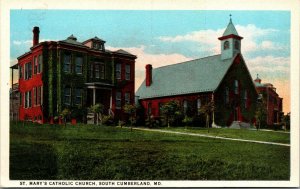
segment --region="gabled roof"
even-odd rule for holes
[[[116,51],[113,52],[120,53],[121,54],[132,55],[132,54],[122,49],[120,49]]]
[[[223,34],[223,36],[234,35],[235,35],[239,36],[237,30],[236,31],[235,27],[232,22],[231,18],[230,17],[230,22],[228,24],[226,29]]]
[[[86,47],[86,46],[79,42],[78,42],[76,37],[72,35],[67,38],[67,39],[59,41],[61,43],[65,43],[73,45],[82,47]]]
[[[97,41],[103,43],[107,42],[101,39],[96,36],[94,37],[89,39],[82,42],[82,44],[85,44],[90,41]]]
[[[205,92],[210,92],[216,90],[225,75],[230,67],[235,57],[231,59],[221,60],[221,55],[216,55],[194,60],[157,68],[152,70],[152,82],[150,86],[146,87],[145,79],[137,91],[135,96],[139,96],[139,99],[143,99],[150,98],[168,96]]]

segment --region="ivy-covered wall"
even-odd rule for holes
[[[252,78],[246,67],[246,65],[241,56],[238,56],[229,70],[219,87],[215,93],[216,111],[215,116],[216,120],[216,124],[221,125],[230,125],[233,120],[234,122],[234,114],[237,112],[233,112],[237,109],[239,116],[240,121],[248,122],[252,123],[254,120],[256,106],[257,94]],[[234,89],[235,91],[235,85],[234,83],[236,79],[238,82],[238,94],[235,94]],[[229,90],[229,102],[226,102],[226,94],[227,87]],[[247,94],[245,99],[245,90]]]

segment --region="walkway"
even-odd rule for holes
[[[236,141],[247,142],[263,144],[275,145],[282,146],[286,146],[290,147],[290,144],[281,143],[271,142],[261,141],[251,140],[243,139],[231,138],[216,136],[202,134],[192,133],[179,132],[175,131],[170,131],[157,129],[139,128],[136,127],[132,129],[138,130],[149,131],[156,132],[167,133],[183,135],[196,136],[200,137],[204,137],[218,139],[227,140]]]

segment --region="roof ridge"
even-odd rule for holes
[[[215,56],[219,56],[222,54],[215,54],[217,55],[213,55],[200,58],[189,60],[186,61],[173,64],[171,64],[155,68],[153,68],[153,70],[156,69],[165,68],[166,67],[175,66],[181,64],[187,63],[195,61],[202,59],[209,58]]]

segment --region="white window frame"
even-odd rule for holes
[[[71,73],[71,62],[72,58],[71,54],[64,54],[63,65],[63,69],[65,73]],[[69,57],[69,61],[67,63],[66,59],[67,61],[67,57]],[[68,70],[65,68],[68,67]]]
[[[121,109],[122,103],[122,93],[118,91],[117,93],[116,91],[116,109]]]
[[[118,63],[116,65],[116,79],[121,79],[122,77],[121,73],[122,73],[121,69],[122,71],[122,64]]]
[[[130,104],[130,94],[131,93],[127,92],[126,91],[125,95],[124,99],[125,97],[125,102],[126,104]]]
[[[39,56],[38,54],[38,68],[37,73],[42,73],[42,67],[43,57],[41,53]]]
[[[66,87],[65,89],[64,87],[64,104],[67,105],[71,105],[71,88],[70,87]],[[66,94],[67,89],[69,92],[69,94]],[[69,102],[66,101],[67,97],[69,100],[68,99]]]
[[[81,56],[76,56],[75,61],[75,72],[76,74],[80,74],[80,76],[83,72],[83,57]],[[80,60],[82,61],[79,61]],[[81,69],[78,69],[79,68]]]
[[[125,66],[125,80],[130,80],[131,78],[131,65],[127,64]]]
[[[75,91],[75,100],[74,104],[77,105],[82,105],[82,89],[80,88],[76,88]],[[78,99],[80,99],[80,101],[78,104]],[[79,97],[78,94],[78,90],[79,92]]]
[[[234,80],[234,92],[235,94],[239,94],[239,81],[238,80]]]

